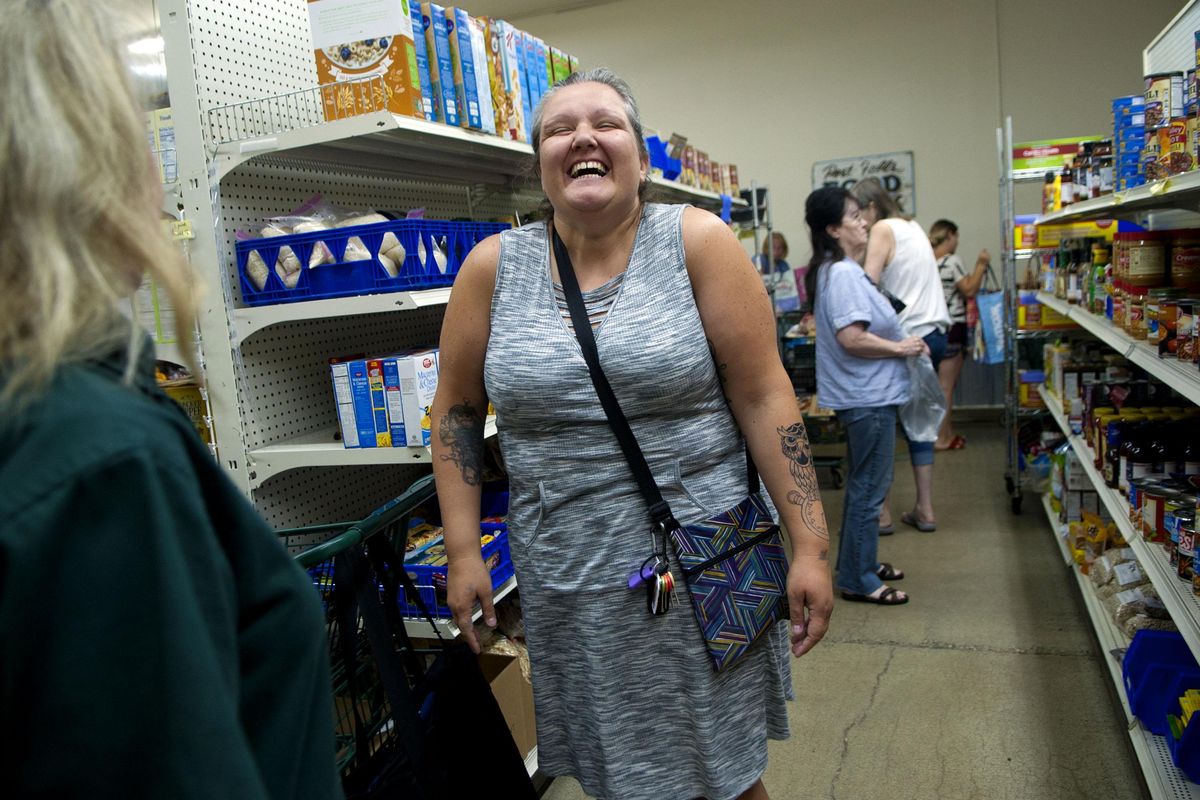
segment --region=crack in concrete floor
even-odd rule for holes
[[[850,733],[858,725],[865,721],[875,702],[885,676],[889,670],[898,648],[893,647],[889,653],[887,660],[876,676],[875,683],[870,696],[863,710],[843,731],[842,736],[843,744],[838,766],[830,785],[829,800],[837,800],[837,786],[848,758],[850,746]]]

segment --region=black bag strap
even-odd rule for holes
[[[668,530],[679,527],[654,478],[650,468],[600,364],[594,334],[570,256],[557,231],[550,225],[552,244],[575,334],[588,367],[591,378],[610,426],[624,454],[639,487],[648,504],[652,521]],[[759,485],[758,473],[747,447],[746,454],[749,494],[757,494]]]

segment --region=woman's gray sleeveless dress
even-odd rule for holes
[[[760,777],[767,764],[767,740],[789,736],[786,701],[791,695],[787,623],[777,625],[742,664],[718,674],[713,671],[676,561],[678,601],[664,617],[647,614],[645,589],[628,590],[627,579],[653,551],[647,508],[599,403],[576,338],[556,305],[544,222],[502,233],[485,368],[486,389],[497,413],[500,442],[511,483],[509,530],[533,671],[539,766],[547,775],[574,775],[589,794],[605,799],[734,798]],[[722,393],[686,271],[682,235],[683,205],[646,205],[620,291],[595,334],[601,362],[660,487],[678,519],[685,524],[734,505],[746,496],[744,443]]]

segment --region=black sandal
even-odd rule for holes
[[[899,591],[891,586],[885,588],[881,594],[877,597],[873,597],[869,595],[849,593],[845,591],[841,592],[841,597],[845,600],[855,602],[863,602],[887,606],[904,604],[908,602],[909,598],[906,594],[903,598],[898,598]]]
[[[892,581],[899,580],[904,578],[904,572],[896,569],[889,563],[882,561],[876,571],[877,576],[884,581]]]

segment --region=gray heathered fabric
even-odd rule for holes
[[[652,618],[646,611],[644,590],[628,591],[626,581],[652,551],[646,507],[598,402],[577,342],[554,303],[545,224],[538,223],[503,233],[484,374],[488,395],[496,409],[500,443],[510,476],[509,534],[520,590],[533,672],[540,768],[549,775],[575,775],[589,794],[603,799],[734,798],[761,776],[767,761],[767,739],[789,736],[786,701],[791,695],[786,623],[778,625],[742,665],[715,675],[675,562],[679,601],[668,615]],[[735,505],[746,493],[743,442],[720,390],[685,267],[681,224],[683,206],[647,205],[621,290],[596,334],[601,361],[667,501],[684,524]]]

